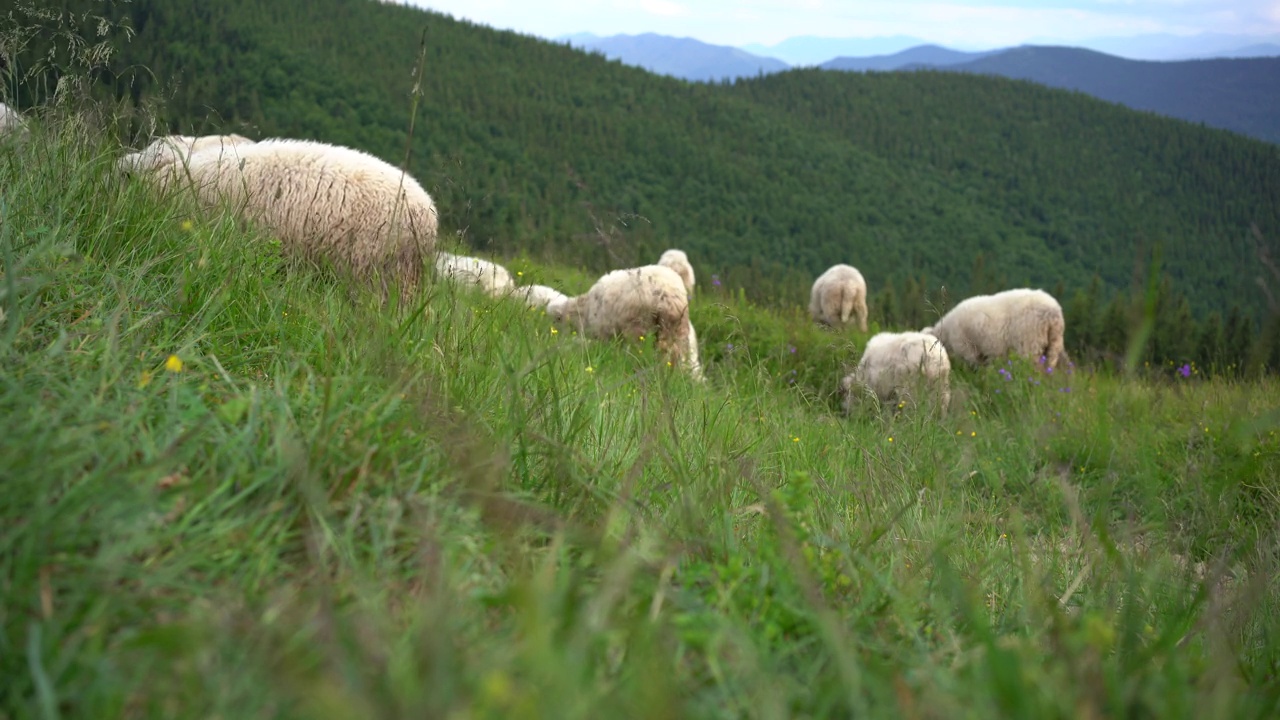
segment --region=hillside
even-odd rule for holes
[[[95,114],[66,97],[21,146],[0,142],[0,491],[0,714],[6,718],[350,720],[417,718],[992,718],[1140,717],[1215,720],[1274,716],[1280,637],[1276,494],[1280,492],[1280,387],[1274,378],[1245,382],[1147,374],[1136,380],[1077,370],[1048,375],[1026,360],[954,375],[952,412],[839,416],[826,397],[860,338],[822,331],[796,313],[768,312],[712,286],[694,302],[710,382],[697,384],[658,365],[652,339],[594,343],[553,331],[540,313],[437,283],[410,308],[393,308],[282,258],[278,244],[223,215],[119,178]],[[590,280],[582,273],[512,258],[512,269],[578,293]]]
[[[676,38],[650,33],[635,35],[617,35],[606,37],[581,37],[569,40],[573,46],[601,52],[608,58],[660,74],[695,81],[718,81],[781,71],[787,69],[787,64],[775,58],[757,56],[736,48],[705,43],[691,38]]]
[[[162,100],[161,119],[172,130],[305,137],[352,145],[398,162],[405,152],[415,66],[424,28],[428,42],[410,168],[438,200],[445,228],[480,250],[567,259],[596,271],[651,257],[672,244],[687,249],[701,267],[758,300],[790,306],[806,296],[811,277],[834,262],[853,261],[879,289],[914,283],[935,303],[944,284],[949,300],[997,282],[1083,290],[1097,274],[1107,296],[1132,285],[1135,262],[1158,244],[1177,291],[1199,316],[1238,304],[1257,318],[1263,311],[1250,225],[1256,223],[1266,239],[1280,238],[1280,160],[1273,146],[1131,111],[1077,95],[997,78],[931,72],[872,76],[814,71],[787,72],[725,86],[692,84],[653,75],[557,44],[475,26],[415,9],[358,0],[281,0],[268,5],[238,0],[192,6],[173,0],[139,0],[105,7],[138,32],[112,59],[100,82],[114,96],[142,104]],[[35,69],[54,33],[39,34],[17,65]],[[54,83],[24,85],[18,104],[29,106]],[[143,136],[152,132],[140,116],[132,127]]]
[[[1055,47],[1019,47],[963,63],[935,66],[950,71],[995,75],[1032,81],[1053,87],[1083,92],[1098,98],[1130,107],[1232,131],[1280,144],[1280,57],[1219,59],[1160,62],[1129,60],[1077,48]]]

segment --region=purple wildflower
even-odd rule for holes
[[[1191,369],[1189,364],[1185,364],[1176,370],[1185,378],[1189,377],[1191,373]]]
[[[717,274],[712,274],[712,285],[718,287],[722,284]]]
[[[734,346],[731,342],[726,344],[726,349],[728,352],[732,352],[734,350]]]
[[[794,354],[795,354],[797,350],[795,346],[793,345],[789,345],[788,348],[789,353]]]

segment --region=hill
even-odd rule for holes
[[[1200,317],[1238,305],[1255,318],[1265,311],[1250,226],[1256,224],[1268,240],[1280,237],[1280,162],[1274,146],[1124,109],[1083,96],[998,78],[946,73],[857,74],[794,70],[725,86],[694,84],[657,76],[558,44],[489,29],[407,7],[351,0],[280,0],[269,5],[237,0],[193,6],[172,0],[150,0],[105,6],[137,31],[97,75],[102,92],[144,107],[159,100],[162,124],[175,131],[235,130],[256,137],[283,135],[347,144],[398,162],[404,156],[423,29],[427,40],[410,168],[439,201],[444,228],[479,250],[568,260],[596,271],[655,257],[666,246],[684,247],[701,269],[760,301],[794,306],[816,274],[836,262],[853,261],[873,283],[873,294],[893,290],[905,323],[920,321],[945,284],[948,300],[996,285],[1035,285],[1084,291],[1095,275],[1102,281],[1101,302],[1132,285],[1135,264],[1158,245],[1176,292]],[[54,32],[38,32],[15,66],[39,73]],[[22,86],[19,105],[43,102],[59,71],[49,81]],[[132,130],[146,137],[153,131],[142,114]],[[92,40],[98,24],[90,16],[82,30]],[[103,5],[85,1],[86,12],[100,13]]]
[[[819,69],[828,70],[859,71],[891,71],[914,65],[938,67],[968,62],[1001,51],[997,50],[982,52],[965,52],[953,50],[935,45],[920,45],[894,54],[859,57],[838,57],[818,65]]]
[[[569,43],[575,46],[602,52],[606,57],[660,74],[696,81],[718,81],[781,71],[787,69],[787,64],[775,58],[757,56],[733,47],[712,45],[690,38],[676,38],[650,33],[636,35],[617,35],[606,37],[579,37]]]
[[[406,312],[284,261],[270,237],[248,233],[228,215],[198,211],[183,195],[160,196],[113,173],[114,141],[66,95],[23,146],[0,144],[0,419],[0,678],[0,712],[10,718],[377,718],[1072,717],[1247,718],[1271,716],[1280,633],[1276,543],[1280,473],[1276,380],[1122,379],[1082,372],[1047,375],[1026,361],[954,376],[953,413],[839,416],[804,380],[806,371],[830,389],[856,337],[823,332],[794,314],[768,312],[717,290],[695,304],[703,347],[720,349],[704,386],[656,366],[652,341],[587,342],[553,333],[539,313],[438,284]],[[526,277],[581,291],[585,275],[515,259]]]
[[[966,62],[934,66],[949,71],[998,75],[1081,92],[1129,107],[1234,131],[1274,143],[1280,143],[1280,57],[1223,59],[1158,62],[1129,60],[1078,48],[1033,46],[1016,48]]]

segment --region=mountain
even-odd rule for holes
[[[827,70],[864,71],[891,71],[914,65],[940,67],[972,61],[1000,51],[970,52],[957,51],[935,45],[920,45],[895,54],[863,57],[839,57],[821,64],[818,68]]]
[[[1233,131],[1280,144],[1280,58],[1215,59],[1172,62],[1133,61],[1079,48],[1030,46],[1015,48],[963,63],[932,67],[947,71],[994,75],[1036,82],[1053,87],[1077,91],[1130,107]]]
[[[1274,43],[1264,43],[1251,45],[1217,54],[1215,57],[1227,58],[1280,57],[1280,44]]]
[[[617,35],[608,37],[580,36],[575,40],[570,38],[571,45],[602,52],[606,57],[661,74],[696,81],[717,81],[727,78],[753,77],[761,73],[779,72],[788,68],[787,64],[774,58],[756,56],[734,47],[712,45],[689,38],[675,38],[652,33],[636,35]]]
[[[237,132],[253,137],[309,138],[359,148],[406,167],[432,195],[440,210],[441,233],[483,252],[557,260],[595,272],[652,260],[668,247],[686,249],[703,278],[717,273],[726,287],[743,288],[749,298],[790,307],[804,303],[814,276],[838,261],[858,265],[878,296],[895,288],[919,318],[945,285],[949,300],[996,286],[1024,285],[1083,292],[1097,276],[1102,298],[1130,288],[1136,263],[1158,249],[1175,289],[1197,315],[1239,306],[1255,318],[1265,312],[1251,225],[1270,241],[1280,238],[1280,155],[1272,145],[1031,83],[969,73],[848,73],[799,69],[726,84],[691,83],[650,73],[567,46],[399,5],[347,0],[222,0],[218,2],[64,0],[88,43],[97,42],[99,22],[127,22],[135,31],[94,75],[101,97],[127,104],[112,111],[127,145],[142,145],[158,132]],[[12,63],[35,76],[6,98],[21,109],[48,102],[66,58],[65,38],[44,15],[18,18],[30,36]]]
[[[757,55],[778,58],[794,66],[814,66],[838,57],[855,57],[896,53],[912,47],[925,44],[924,40],[908,36],[898,36],[863,38],[834,38],[810,36],[796,36],[773,45],[750,44],[741,46],[743,50]]]
[[[1092,38],[1068,44],[1128,59],[1143,60],[1168,61],[1222,57],[1251,57],[1276,55],[1266,47],[1280,44],[1280,35],[1246,35],[1215,33],[1203,33],[1185,36],[1169,34],[1150,34],[1122,37]],[[1056,38],[1038,38],[1025,43],[1031,45],[1067,45]]]

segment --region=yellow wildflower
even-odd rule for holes
[[[554,335],[558,334],[558,329],[553,326],[550,328],[550,332],[553,336]]]
[[[190,232],[193,228],[193,222],[189,219],[183,221],[180,226],[183,231]]]
[[[971,437],[976,437],[976,431],[972,431],[974,432],[971,432]]]
[[[894,443],[894,439],[891,435],[889,438],[888,436],[888,442],[892,443],[893,441]]]
[[[796,436],[792,438],[793,442],[798,443],[800,440],[801,439],[797,436]]]
[[[172,354],[167,358],[165,365],[165,369],[170,372],[175,373],[181,372],[183,370],[184,364],[182,360],[176,355]]]
[[[152,373],[149,371],[143,371],[140,376],[137,386],[140,389],[147,387],[150,383],[152,379]]]
[[[588,373],[593,373],[594,371],[592,366],[587,366],[585,370]]]

